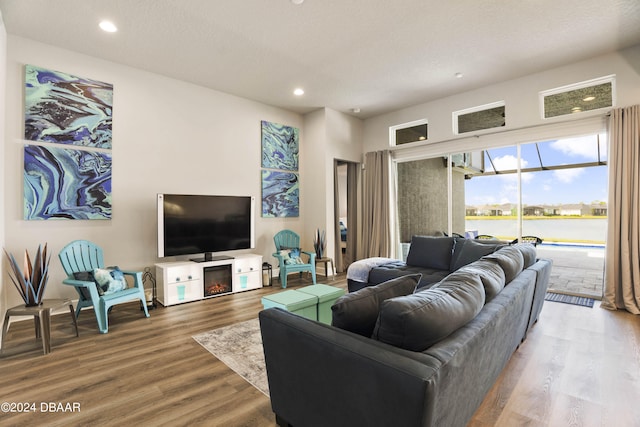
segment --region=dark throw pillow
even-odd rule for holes
[[[93,275],[93,271],[85,271],[81,272],[73,272],[73,276],[75,280],[95,282],[94,276]],[[78,292],[80,292],[85,300],[90,300],[91,298],[90,294],[87,288],[77,287]],[[98,287],[99,293],[103,290],[98,285]]]
[[[82,272],[75,272],[74,271],[73,276],[75,280],[85,281],[89,281],[94,282],[93,271],[84,271]]]
[[[469,272],[478,275],[480,278],[484,287],[486,297],[485,298],[485,304],[492,300],[505,286],[505,275],[503,270],[495,260],[484,259],[480,259],[461,268],[456,272]]]
[[[338,298],[331,308],[332,310],[332,326],[368,337],[371,337],[377,320],[380,304],[387,299],[412,293],[416,287],[421,277],[421,274],[413,274],[400,277],[389,280],[374,286],[370,286],[342,296]]]
[[[451,263],[450,271],[455,271],[464,266],[482,258],[483,256],[488,255],[505,246],[505,243],[482,243],[484,242],[468,239],[457,239],[455,242]]]
[[[478,275],[467,273],[454,272],[438,284],[428,289],[406,296],[397,297],[383,302],[373,334],[373,338],[397,347],[413,351],[423,351],[463,326],[475,317],[483,307],[485,302],[484,288]]]
[[[408,265],[449,271],[452,256],[454,237],[448,237],[413,236],[407,257],[406,264]]]
[[[512,245],[512,246],[518,249],[522,253],[524,260],[524,264],[523,268],[526,269],[532,265],[536,262],[537,254],[537,250],[535,245],[531,243],[520,243]]]
[[[495,260],[503,270],[505,275],[506,284],[510,283],[524,268],[524,258],[520,250],[512,246],[507,246],[489,255],[487,255],[482,259],[488,259]]]

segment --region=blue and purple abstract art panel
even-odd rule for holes
[[[112,145],[112,115],[113,85],[36,67],[31,65],[25,65],[25,140],[36,141],[110,149]]]
[[[262,167],[283,170],[298,171],[299,138],[299,129],[292,127],[278,124],[265,121],[261,121],[262,133]]]
[[[262,217],[299,217],[299,189],[298,176],[296,173],[266,170],[262,170]]]
[[[47,147],[27,144],[24,148],[24,220],[66,219],[110,219],[112,214],[111,193],[112,154],[93,151]]]

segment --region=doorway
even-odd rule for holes
[[[335,252],[336,256],[335,263],[337,272],[344,272],[350,264],[356,260],[357,245],[358,215],[358,192],[360,163],[340,160],[336,159],[334,162],[334,222]]]

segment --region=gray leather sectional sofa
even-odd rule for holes
[[[477,240],[452,237],[414,236],[413,235],[406,261],[387,258],[370,258],[358,261],[350,265],[347,272],[348,288],[349,292],[353,292],[367,286],[371,286],[393,278],[409,274],[421,273],[420,287],[427,286],[438,282],[452,272],[508,244],[508,242],[496,240]]]
[[[333,306],[333,324],[329,326],[274,308],[259,312],[272,408],[280,425],[305,426],[465,426],[483,400],[512,355],[537,319],[542,307],[551,269],[551,261],[537,258],[533,245],[516,245],[504,247],[458,269],[437,283],[415,290],[421,278],[420,273],[401,276],[341,297]]]

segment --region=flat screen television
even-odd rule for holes
[[[158,233],[158,257],[204,254],[204,258],[197,258],[193,261],[205,261],[230,257],[220,252],[255,248],[255,229],[254,222],[255,198],[250,196],[201,195],[157,194]]]

